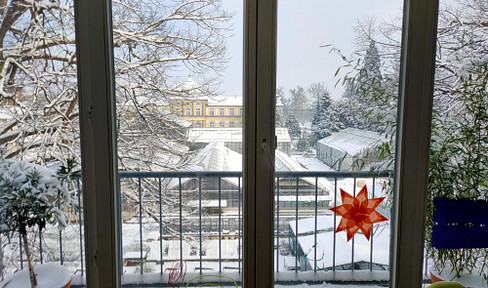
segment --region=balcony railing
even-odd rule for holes
[[[121,172],[119,174],[120,208],[119,223],[122,233],[121,262],[122,274],[169,273],[176,263],[185,262],[192,273],[201,275],[211,271],[215,273],[242,273],[242,221],[243,193],[241,172]],[[275,197],[275,269],[277,273],[288,271],[307,271],[366,270],[370,271],[386,268],[373,260],[376,251],[374,234],[369,244],[369,259],[354,259],[360,249],[364,249],[364,243],[356,243],[354,237],[348,245],[348,263],[343,263],[344,245],[335,233],[339,219],[327,209],[339,205],[340,198],[339,187],[354,195],[362,185],[367,184],[370,197],[378,197],[382,187],[389,176],[386,172],[373,175],[366,172],[337,172],[333,171],[319,172],[289,172],[277,171]],[[82,212],[68,216],[70,223],[65,231],[58,231],[50,226],[43,234],[36,232],[30,237],[35,240],[34,259],[37,263],[58,262],[68,267],[75,274],[84,275],[83,217]],[[22,243],[16,236],[5,240],[9,243],[3,257],[9,260],[5,268],[9,273],[25,267]],[[75,203],[81,207],[83,202],[79,179]],[[389,218],[389,207],[383,204],[380,212]],[[326,238],[332,240],[327,244],[319,244]]]

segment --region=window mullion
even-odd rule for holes
[[[86,269],[86,281],[87,287],[120,287],[118,247],[120,243],[116,218],[116,177],[114,124],[114,85],[111,18],[111,1],[85,0],[74,2],[75,14],[76,40],[78,79],[78,91],[80,115],[80,123],[83,189],[83,204]]]
[[[275,142],[274,131],[275,124],[276,62],[276,0],[268,1],[247,0],[245,4],[245,27],[244,76],[245,114],[244,165],[243,169],[245,178],[244,227],[244,287],[272,287],[274,270],[273,265],[273,236],[274,174],[273,167]],[[271,159],[267,158],[263,146],[270,151]]]
[[[397,156],[395,179],[396,191],[393,225],[392,265],[391,278],[392,287],[421,287],[425,228],[425,217],[426,195],[428,180],[431,117],[432,113],[435,50],[435,43],[437,28],[438,1],[405,0],[401,73],[400,78],[398,126],[397,133]]]

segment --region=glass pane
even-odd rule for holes
[[[402,8],[402,1],[335,1],[306,1],[278,0],[277,105],[276,133],[278,141],[276,154],[275,231],[275,281],[277,285],[322,282],[349,284],[360,287],[377,284],[388,285],[390,265],[390,222],[393,184],[390,175],[394,168],[396,116],[399,72]]]
[[[429,172],[428,201],[426,232],[426,250],[427,256],[424,274],[433,281],[444,279],[454,280],[470,287],[487,287],[488,230],[487,232],[488,191],[486,159],[488,155],[488,117],[487,110],[488,102],[487,85],[488,73],[486,47],[488,28],[484,23],[488,12],[487,1],[466,0],[468,1],[440,1],[434,94],[431,148]]]
[[[79,173],[74,173],[64,188],[60,187],[57,172],[61,166],[67,166],[69,159],[73,159],[73,170],[81,170],[79,113],[78,104],[78,92],[73,1],[1,1],[0,9],[0,188],[0,286],[4,287],[14,272],[28,267],[26,252],[28,250],[35,270],[43,263],[57,263],[65,266],[73,275],[73,285],[78,285],[85,272],[84,258],[83,221],[81,210],[83,201]],[[29,216],[30,225],[26,229],[26,240],[18,233],[25,224]],[[54,189],[60,189],[60,195],[52,196]],[[70,195],[72,207],[67,200],[66,195]],[[58,223],[67,227],[60,230]],[[53,216],[54,209],[59,218]]]
[[[128,285],[133,285],[130,274],[148,275],[153,274],[163,275],[164,285],[177,286],[199,281],[207,283],[240,281],[242,273],[242,128],[236,124],[243,122],[242,115],[234,112],[243,108],[242,93],[243,1],[209,1],[167,0],[143,1],[112,1],[116,83],[118,167],[120,180],[120,191],[122,239],[122,280]],[[208,275],[220,275],[213,278]]]

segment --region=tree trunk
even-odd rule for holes
[[[27,232],[26,229],[24,233],[21,233],[22,235],[25,250],[28,263],[30,279],[31,284],[31,288],[35,288],[36,285],[37,287],[37,278],[35,273],[34,272],[33,266],[31,260],[30,250],[29,249],[27,236]]]

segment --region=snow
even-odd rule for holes
[[[291,158],[298,162],[299,163],[308,170],[311,171],[335,171],[321,161],[316,158],[313,158],[305,157],[301,155],[291,155]]]
[[[336,245],[335,266],[351,264],[352,256],[351,254],[353,242],[347,240],[345,231],[334,233],[334,228],[339,224],[340,218],[333,215],[317,216],[317,243],[315,243],[315,218],[309,218],[298,221],[298,243],[306,255],[310,265],[312,268],[314,264],[315,246],[317,250],[317,267],[320,269],[329,269],[334,265],[333,258],[334,240]],[[385,266],[389,266],[389,245],[390,241],[389,222],[379,224],[375,224],[372,231],[373,245],[373,262]],[[359,231],[354,238],[354,262],[370,262],[371,242]],[[294,235],[296,235],[296,221],[290,221],[290,227]],[[334,217],[336,222],[334,227]]]
[[[38,284],[35,288],[60,288],[65,287],[66,284],[71,281],[71,274],[68,269],[63,266],[57,264],[49,263],[47,264],[39,265],[34,267],[34,270],[37,275]],[[0,287],[5,288],[23,288],[30,287],[29,273],[28,269],[24,269],[17,273],[13,274],[0,283]]]
[[[340,151],[343,151],[350,155],[355,155],[359,153],[364,149],[370,148],[377,143],[382,140],[381,135],[377,133],[353,128],[348,128],[333,134],[325,138],[318,141],[318,143],[321,143],[327,146],[332,147]]]
[[[187,136],[189,140],[199,143],[224,142],[243,142],[243,129],[241,128],[189,128]],[[285,142],[292,142],[288,132],[288,128],[276,128],[275,133],[277,137],[278,143]]]

